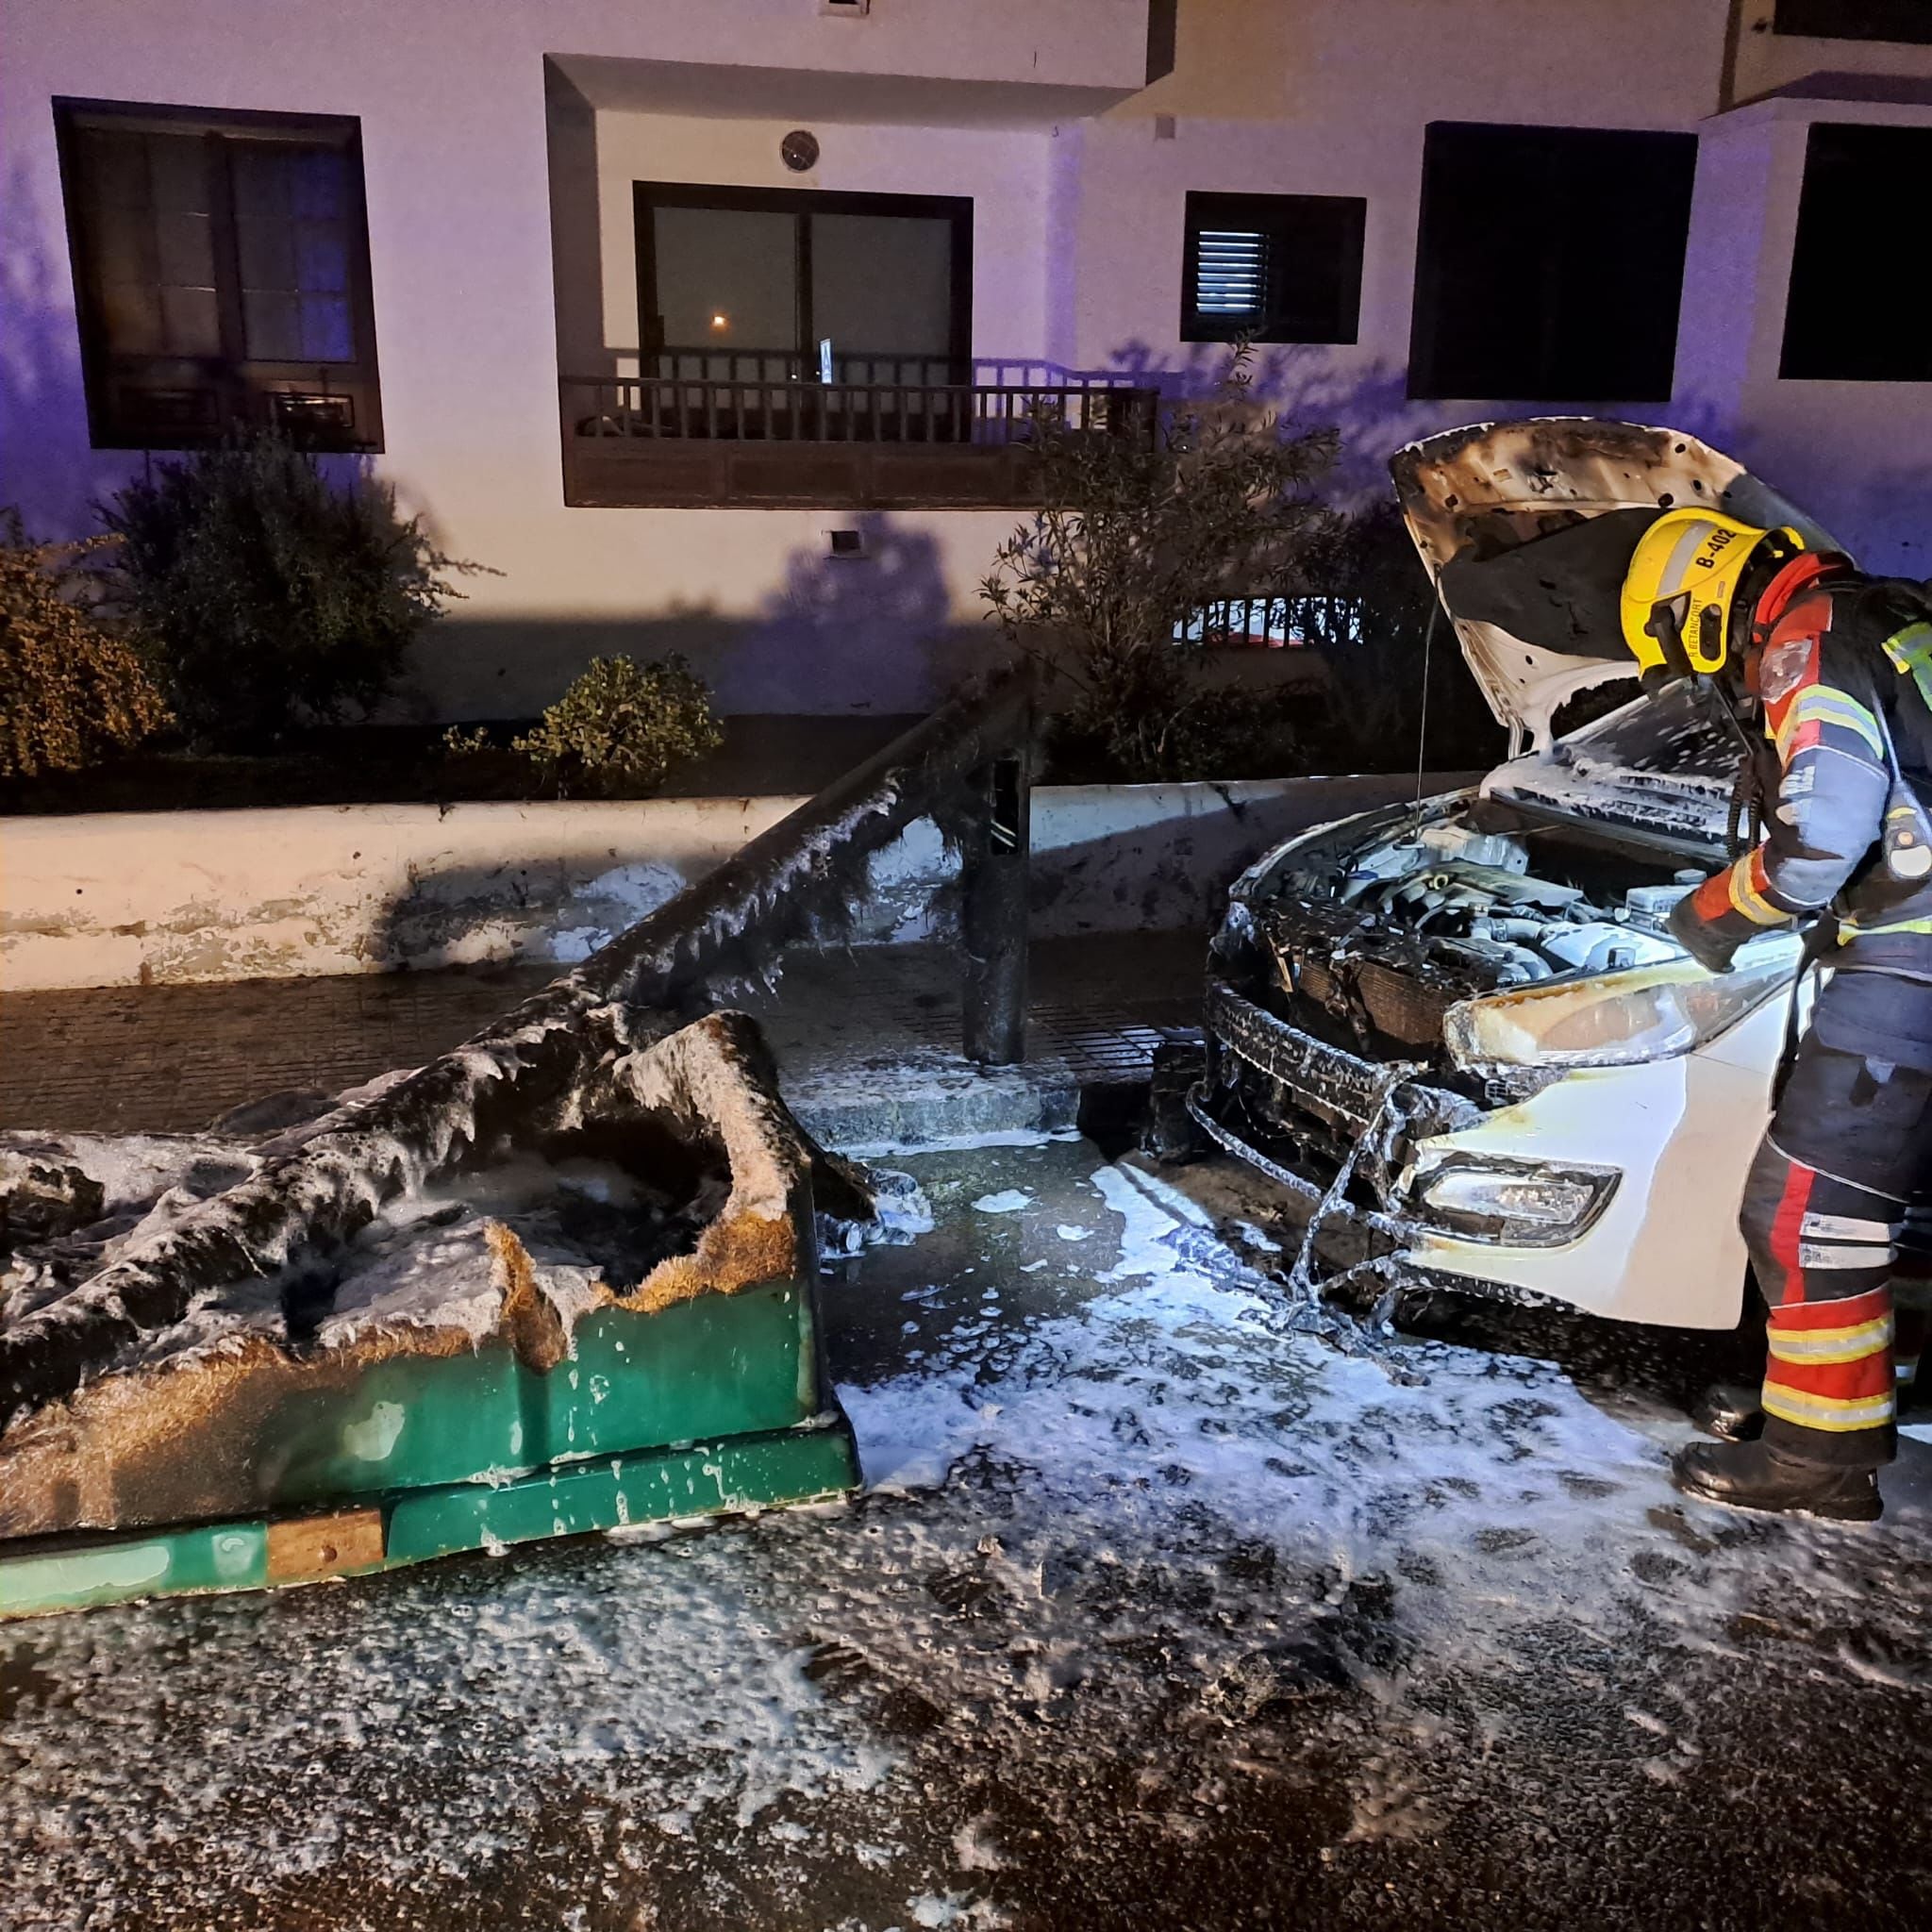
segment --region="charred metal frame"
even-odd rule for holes
[[[1295,1137],[1291,1113],[1303,1113],[1333,1139],[1336,1163],[1350,1165],[1384,1208],[1397,1208],[1396,1183],[1412,1141],[1467,1127],[1481,1116],[1476,1103],[1417,1077],[1425,1070],[1414,1062],[1374,1062],[1335,1047],[1291,1025],[1219,980],[1209,980],[1204,1014],[1208,1071],[1191,1110],[1217,1140],[1270,1174],[1284,1166],[1213,1113],[1215,1094],[1260,1082],[1290,1138]],[[1304,1176],[1295,1181],[1296,1190],[1317,1196],[1321,1189]]]
[[[458,1047],[370,1096],[337,1108],[252,1176],[188,1211],[166,1232],[0,1334],[0,1430],[18,1412],[70,1394],[146,1336],[181,1321],[199,1293],[326,1259],[399,1194],[443,1175],[482,1166],[587,1119],[624,1110],[618,1064],[713,1007],[720,991],[770,974],[788,945],[844,927],[868,889],[868,861],[917,819],[933,818],[962,860],[965,1051],[987,1064],[1011,1063],[1024,1054],[1030,744],[1035,725],[1034,672],[1024,663],[966,684],[926,719],[805,803],[720,867]]]

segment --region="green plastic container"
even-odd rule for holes
[[[397,1568],[446,1555],[650,1523],[833,1499],[852,1491],[860,1479],[849,1424],[837,1413],[813,1426],[570,1464],[499,1484],[469,1483],[406,1491],[309,1517],[128,1532],[93,1541],[63,1538],[16,1545],[17,1554],[0,1557],[0,1619],[26,1618],[157,1596],[252,1590]]]
[[[168,1594],[254,1589],[396,1567],[456,1552],[839,1496],[856,1488],[860,1478],[850,1425],[823,1384],[812,1284],[792,1278],[728,1294],[709,1293],[649,1313],[605,1307],[576,1324],[572,1356],[545,1373],[526,1366],[503,1341],[446,1357],[392,1357],[346,1386],[297,1389],[232,1445],[235,1486],[247,1499],[234,1520],[0,1543],[0,1620]]]

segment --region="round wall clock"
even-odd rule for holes
[[[793,172],[808,172],[817,164],[821,151],[818,138],[808,130],[798,129],[787,133],[781,141],[780,153],[784,164]]]

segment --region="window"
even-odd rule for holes
[[[1147,49],[1145,82],[1150,85],[1173,72],[1176,54],[1178,0],[1149,0],[1147,23]]]
[[[772,381],[825,376],[841,383],[939,384],[970,380],[972,200],[963,198],[793,191],[752,191],[638,183],[635,197],[641,346],[658,374],[714,382]]]
[[[1351,197],[1190,192],[1187,197],[1181,341],[1222,341],[1241,338],[1281,342],[1353,342],[1357,340],[1366,201]]]
[[[313,447],[375,449],[382,443],[358,122],[348,118],[236,114],[63,100],[55,104],[92,443],[98,447],[176,448],[215,441],[239,424],[275,425]]]
[[[1173,634],[1174,642],[1225,648],[1280,649],[1304,647],[1304,641],[1296,621],[1316,599],[1257,596],[1215,598],[1197,607],[1174,623]]]
[[[1932,44],[1932,0],[1776,0],[1773,23],[1776,34],[1854,41],[1872,41]]]
[[[1786,378],[1932,382],[1932,128],[1820,124],[1810,128],[1796,227],[1779,374]]]
[[[1692,135],[1438,123],[1426,130],[1409,371],[1409,395],[1419,398],[1487,398],[1529,401],[1662,401],[1672,393],[1676,330],[1696,149]]]

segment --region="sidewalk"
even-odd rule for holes
[[[984,1075],[959,1056],[961,1023],[957,956],[947,947],[871,948],[793,956],[776,991],[741,1002],[765,1024],[795,1107],[807,1123],[842,1146],[893,1140],[895,1110],[940,1102],[950,1121],[926,1123],[941,1135],[1071,1125],[1081,1088],[1145,1078],[1150,1053],[1166,1032],[1196,1024],[1204,942],[1191,933],[1043,941],[1032,948],[1028,1065]],[[334,1093],[394,1067],[418,1065],[453,1046],[555,975],[552,969],[494,966],[433,973],[16,993],[0,998],[0,1127],[115,1132],[196,1130],[242,1103],[289,1089]]]

